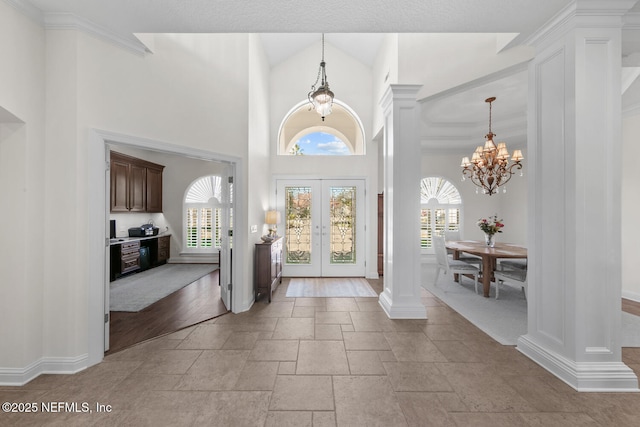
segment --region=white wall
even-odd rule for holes
[[[44,242],[44,307],[45,340],[44,355],[71,362],[86,357],[88,332],[87,287],[102,285],[88,282],[86,242],[92,237],[88,232],[90,223],[101,219],[88,217],[89,196],[92,192],[87,179],[89,171],[86,164],[89,130],[94,128],[242,158],[247,156],[247,67],[247,35],[162,35],[156,37],[153,55],[139,56],[83,33],[63,30],[49,30],[47,34],[47,110],[48,118],[46,156],[46,197],[43,209],[47,214],[45,220],[52,237]],[[24,257],[32,262],[33,256]]]
[[[257,228],[257,232],[251,233],[248,229],[247,250],[247,260],[243,263],[247,266],[253,266],[253,261],[255,244],[261,241],[260,236],[268,233],[264,221],[265,211],[275,207],[270,202],[270,162],[269,164],[271,149],[276,147],[271,143],[270,112],[269,108],[270,90],[269,80],[270,70],[268,62],[258,35],[252,34],[249,40],[249,101],[248,112],[249,122],[248,145],[248,160],[244,178],[247,183],[249,197],[247,203],[247,224],[249,229],[254,224]],[[247,293],[244,297],[243,305],[248,306],[253,299],[253,293]],[[253,284],[253,267],[247,273],[248,283]]]
[[[637,138],[640,134],[640,113],[623,117],[623,124],[622,135],[623,139],[622,156],[621,221],[622,287],[622,297],[640,302],[640,276],[635,268],[640,260],[640,227],[638,227],[638,212],[640,212],[640,198],[638,194],[640,186],[640,177],[637,172],[637,161],[640,157],[640,145]],[[594,229],[594,237],[598,231]]]
[[[0,374],[12,376],[15,370],[36,362],[42,354],[43,336],[43,241],[47,230],[43,220],[46,215],[43,210],[44,190],[44,158],[45,136],[44,130],[45,74],[44,51],[45,47],[44,32],[38,25],[24,16],[6,2],[0,2],[0,121],[0,218],[2,233],[0,251],[0,334],[2,341],[0,356]]]
[[[398,70],[399,65],[398,50],[398,34],[385,34],[382,43],[374,63],[372,72],[373,76],[372,84],[373,102],[373,111],[372,130],[373,136],[377,135],[382,129],[384,119],[383,112],[379,105],[389,85],[399,83]]]
[[[273,96],[270,106],[271,163],[272,182],[270,206],[275,206],[275,180],[279,177],[302,176],[315,178],[348,177],[366,178],[368,183],[367,194],[367,224],[376,224],[377,218],[376,206],[377,168],[377,147],[372,141],[372,135],[368,130],[372,128],[372,112],[380,108],[372,97],[372,70],[368,67],[328,43],[325,44],[325,55],[327,79],[336,98],[348,105],[361,119],[365,132],[365,156],[277,156],[277,135],[282,121],[290,110],[300,102],[306,100],[307,94],[317,75],[321,54],[321,43],[315,44],[271,69],[270,92]],[[376,227],[367,227],[366,237],[367,253],[367,277],[377,277],[376,269],[377,235]],[[322,120],[317,115],[317,119],[320,124]],[[318,115],[312,111],[308,113]]]
[[[399,81],[408,84],[422,84],[423,86],[418,95],[419,99],[436,94],[442,91],[529,60],[533,58],[534,52],[533,48],[525,46],[518,46],[496,54],[497,34],[420,34],[402,33],[398,35],[399,51]]]

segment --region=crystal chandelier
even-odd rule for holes
[[[308,94],[308,98],[313,107],[321,116],[323,121],[327,115],[331,114],[332,105],[334,97],[334,93],[330,90],[328,81],[326,77],[324,55],[324,32],[322,35],[322,58],[315,83],[311,86],[311,90]],[[316,89],[319,80],[321,85]]]
[[[507,192],[504,186],[511,178],[514,172],[514,168],[521,170],[522,168],[521,160],[523,160],[521,150],[514,150],[511,160],[513,163],[509,164],[509,153],[504,142],[499,142],[497,147],[493,140],[496,135],[492,133],[491,126],[491,114],[492,102],[496,100],[494,96],[485,100],[489,105],[489,131],[485,138],[486,140],[484,146],[478,146],[475,151],[470,162],[468,157],[464,157],[461,164],[462,170],[462,179],[465,180],[468,176],[474,184],[482,189],[483,193],[490,195],[497,193],[500,186],[503,186],[503,191]]]

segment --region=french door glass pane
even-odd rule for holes
[[[355,242],[356,240],[356,186],[346,186],[344,187],[331,187],[330,190],[330,264],[355,264],[356,260]]]
[[[285,187],[285,219],[286,235],[287,257],[286,262],[293,264],[310,264],[311,260],[311,195],[312,197],[311,187]]]

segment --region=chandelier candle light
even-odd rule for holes
[[[496,135],[492,133],[491,126],[491,116],[492,102],[496,100],[494,96],[485,100],[489,105],[489,131],[485,138],[486,140],[484,146],[478,146],[473,154],[472,158],[464,157],[461,164],[463,179],[464,181],[468,176],[476,186],[483,189],[483,193],[490,195],[497,193],[500,186],[503,186],[503,191],[506,192],[504,186],[511,178],[514,172],[514,168],[521,170],[522,166],[521,161],[523,158],[521,150],[514,150],[513,155],[511,158],[512,164],[509,163],[509,153],[504,142],[499,142],[497,147],[493,140]]]
[[[318,114],[320,114],[323,122],[325,120],[325,116],[331,114],[333,100],[334,98],[334,93],[330,90],[328,81],[326,76],[324,56],[324,32],[322,35],[322,58],[315,83],[311,86],[311,90],[308,94],[309,101]],[[321,85],[316,89],[319,80]]]
[[[494,216],[487,218],[483,218],[478,220],[477,224],[480,228],[485,234],[485,242],[487,246],[493,248],[495,244],[494,235],[497,233],[501,233],[504,226],[502,219],[498,219],[496,213]]]

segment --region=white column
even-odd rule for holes
[[[621,185],[621,16],[635,1],[598,2],[577,0],[553,23],[539,33],[533,42],[538,52],[529,67],[528,145],[529,211],[528,333],[519,339],[517,349],[579,391],[638,391],[637,377],[621,360],[621,231],[620,227]]]
[[[391,85],[383,97],[381,104],[384,111],[383,163],[384,175],[384,288],[379,298],[379,303],[390,318],[401,319],[426,319],[426,310],[420,298],[420,201],[420,158],[421,152],[419,136],[419,110],[416,100],[416,95],[420,86],[414,85]]]

